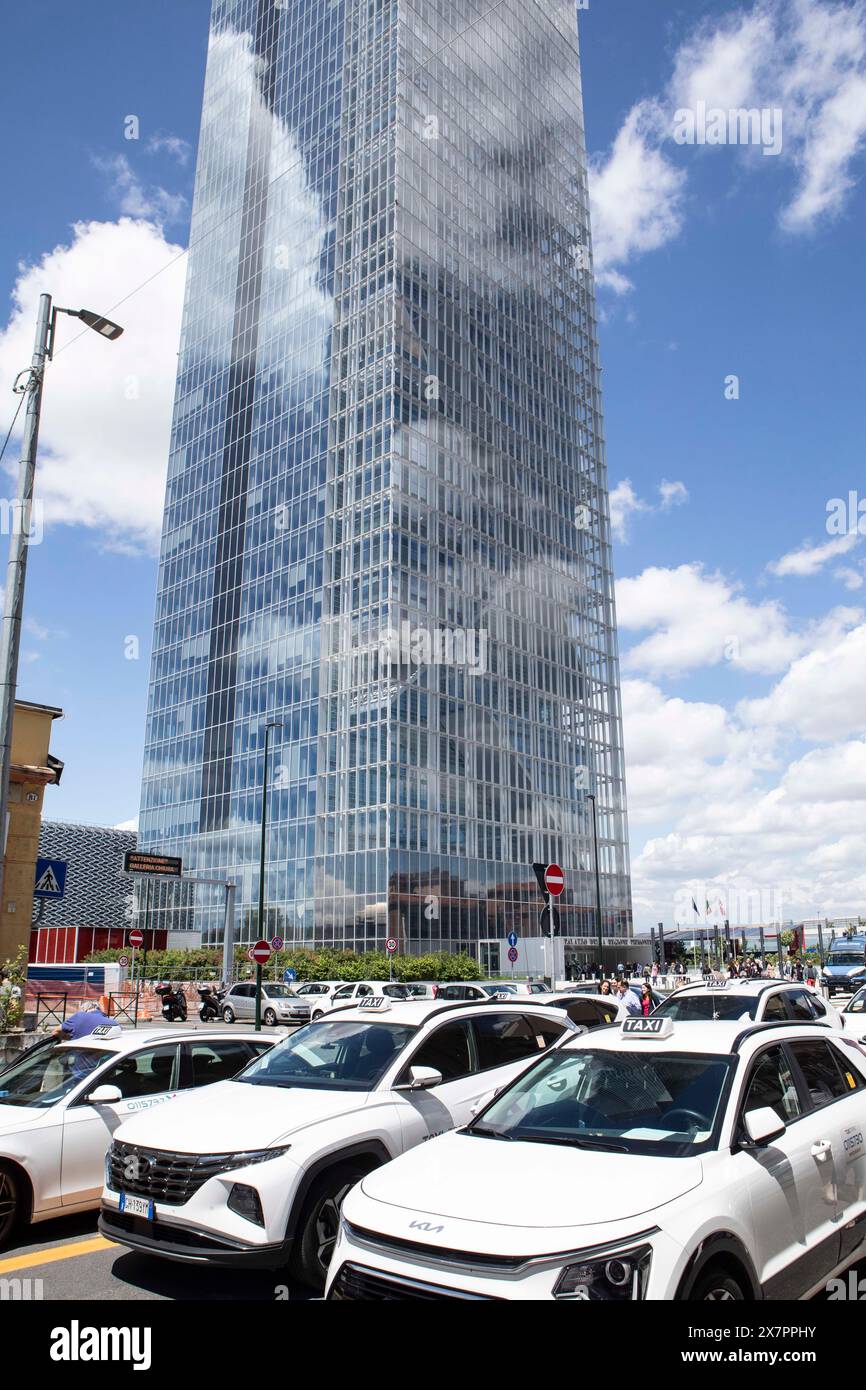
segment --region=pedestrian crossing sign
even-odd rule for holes
[[[60,899],[64,896],[68,862],[44,858],[38,858],[36,864],[34,893],[35,897]]]

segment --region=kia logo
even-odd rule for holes
[[[444,1226],[440,1225],[433,1225],[428,1222],[424,1222],[413,1220],[410,1224],[410,1229],[415,1229],[424,1231],[430,1233],[439,1233],[444,1231]]]

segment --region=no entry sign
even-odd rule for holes
[[[271,948],[269,944],[266,940],[258,940],[250,950],[250,958],[258,965],[263,965],[267,963],[270,958],[271,952]]]
[[[144,942],[143,932],[137,929],[130,932],[128,937],[129,945],[134,948],[139,948],[143,946]]]
[[[546,889],[552,896],[557,897],[562,894],[565,884],[563,871],[559,865],[555,864],[551,864],[547,866],[544,877],[544,881]]]

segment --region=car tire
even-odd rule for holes
[[[229,1024],[233,1024],[235,1021],[235,1015],[233,1009],[229,1006],[225,1006],[222,1011],[222,1018],[224,1023]]]
[[[0,1249],[6,1243],[21,1218],[23,1203],[23,1187],[20,1179],[13,1169],[0,1165]]]
[[[688,1301],[746,1301],[747,1295],[742,1283],[723,1266],[718,1265],[710,1267],[701,1273],[688,1297]]]
[[[323,1017],[324,1010],[319,1009],[312,1012],[311,1021],[316,1021]]]
[[[269,1008],[264,1011],[262,1022],[266,1025],[264,1026],[272,1027],[276,1026],[278,1021],[276,1014],[273,1009]]]
[[[303,1206],[296,1233],[291,1263],[292,1273],[302,1283],[319,1294],[324,1290],[328,1268],[338,1232],[341,1206],[346,1193],[369,1170],[355,1164],[339,1164],[322,1174],[313,1184]]]

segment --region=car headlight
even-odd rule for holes
[[[608,1301],[619,1302],[639,1300],[644,1297],[652,1255],[652,1246],[644,1245],[639,1247],[591,1258],[565,1267],[561,1273],[554,1289],[554,1298],[580,1301]]]
[[[282,1155],[290,1150],[291,1144],[278,1147],[249,1151],[201,1155],[197,1156],[197,1167],[210,1169],[209,1176],[217,1176],[222,1172],[265,1162]]]

